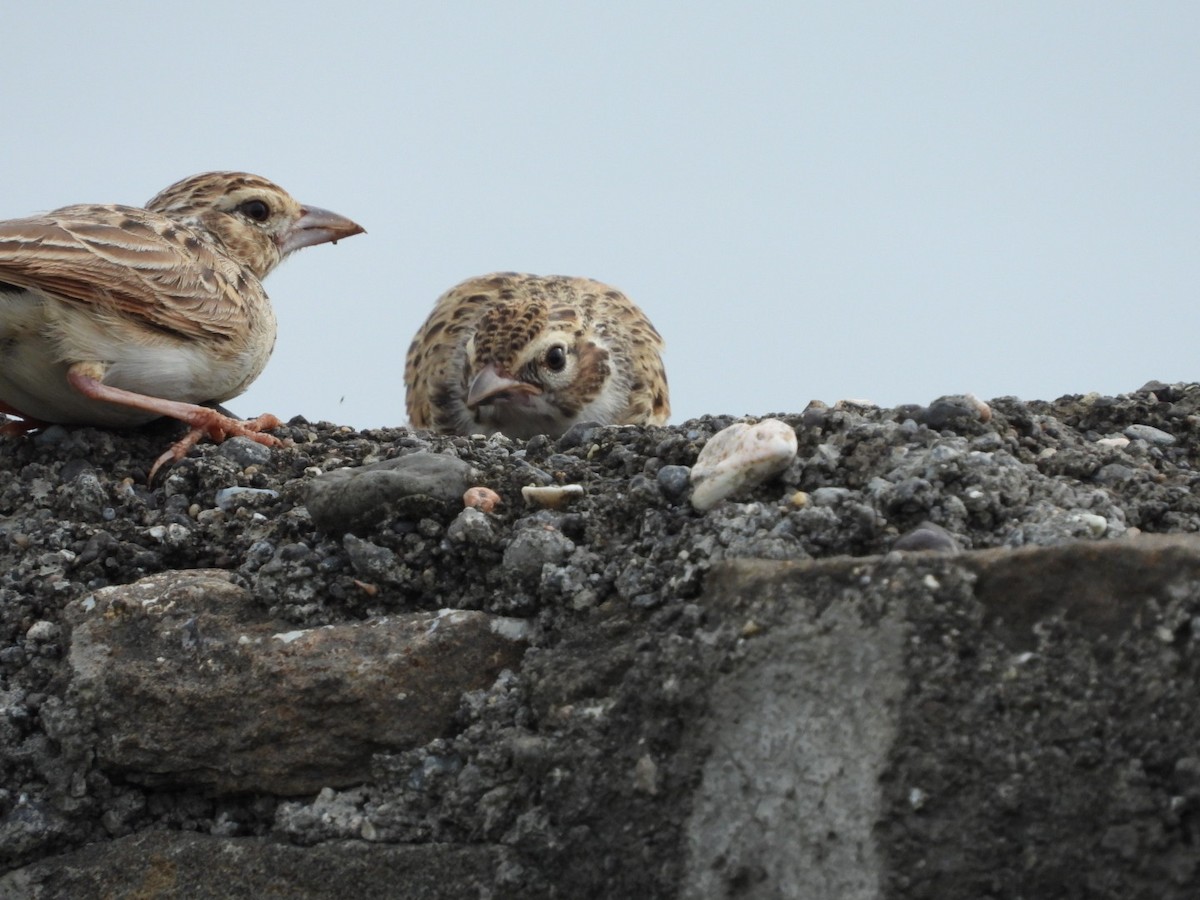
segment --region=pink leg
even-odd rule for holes
[[[68,380],[72,387],[87,397],[134,408],[179,420],[190,426],[191,431],[159,457],[152,466],[148,478],[151,482],[161,466],[168,462],[179,461],[204,435],[218,443],[231,436],[243,436],[267,446],[279,446],[283,441],[263,431],[279,427],[282,423],[274,415],[266,414],[251,420],[237,420],[209,408],[189,403],[153,397],[106,385],[86,372],[93,369],[87,364],[75,364],[68,371]]]

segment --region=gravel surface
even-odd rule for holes
[[[560,439],[442,438],[398,428],[364,431],[295,419],[282,428],[293,444],[271,451],[243,439],[199,447],[147,487],[145,471],[176,430],[164,423],[131,433],[52,427],[35,436],[0,440],[0,861],[10,868],[95,841],[158,828],[231,836],[274,835],[302,845],[349,837],[396,842],[497,841],[535,851],[552,831],[538,810],[545,791],[578,792],[555,801],[566,820],[606,794],[595,782],[547,779],[544,773],[579,762],[539,738],[533,724],[554,718],[556,695],[577,697],[619,684],[628,717],[662,722],[645,740],[670,749],[695,696],[667,691],[636,662],[647,640],[662,654],[704,627],[697,599],[711,564],[727,557],[787,560],[886,554],[899,539],[941,552],[1116,538],[1141,532],[1199,532],[1200,385],[1151,385],[1122,397],[1070,396],[1049,403],[948,397],[927,405],[884,409],[850,403],[775,416],[796,429],[798,455],[783,473],[702,513],[691,507],[688,473],[705,441],[739,419],[714,415],[666,428],[575,427]],[[264,617],[305,628],[450,607],[530,620],[530,648],[522,670],[464,698],[454,734],[412,751],[378,756],[371,785],[303,798],[210,796],[193,790],[148,789],[60,752],[45,727],[63,710],[68,627],[63,606],[98,589],[170,569],[226,569],[252,593]],[[368,491],[331,521],[308,511],[313,484],[339,469],[389,462],[420,450],[468,464],[467,482],[496,491],[502,502],[490,513],[461,505],[463,466],[446,471],[444,484],[402,501]],[[625,657],[608,671],[570,670],[560,650],[607,628],[624,636]],[[565,494],[558,509],[526,503],[522,486],[581,485],[583,495]],[[657,773],[632,746],[629,755],[645,795],[669,788],[669,773]],[[589,754],[586,724],[568,753]],[[685,670],[687,648],[681,643],[676,663]]]

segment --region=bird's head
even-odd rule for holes
[[[577,311],[565,306],[554,307],[544,301],[499,303],[484,312],[467,346],[466,405],[479,425],[489,431],[500,431],[512,438],[527,439],[539,433],[558,437],[577,421],[607,421],[623,402],[613,372],[612,352],[602,331],[581,322]]]
[[[237,172],[209,172],[187,178],[166,188],[147,203],[145,207],[212,236],[230,256],[248,267],[259,279],[263,278],[290,253],[301,248],[327,242],[333,242],[365,231],[362,227],[347,218],[314,206],[302,205],[277,185],[259,176]]]

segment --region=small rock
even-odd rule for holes
[[[393,517],[417,520],[427,517],[449,520],[462,508],[464,494],[477,477],[471,466],[456,457],[424,451],[417,451],[393,459],[353,469],[341,469],[316,477],[308,487],[307,505],[314,524],[325,532],[364,532]]]
[[[1077,520],[1083,525],[1086,530],[1088,535],[1093,538],[1099,538],[1104,536],[1108,527],[1108,522],[1105,517],[1091,513],[1082,512],[1077,514]]]
[[[588,445],[592,442],[594,434],[602,426],[594,422],[580,422],[571,426],[557,441],[558,450],[565,450]]]
[[[545,564],[561,564],[575,548],[574,543],[554,528],[535,527],[526,529],[518,533],[503,553],[503,566],[518,577],[534,577],[539,576]]]
[[[62,443],[69,437],[69,433],[63,425],[54,424],[36,433],[32,436],[35,443],[40,446],[51,447]]]
[[[1162,446],[1168,446],[1176,443],[1176,437],[1167,432],[1149,425],[1135,424],[1125,428],[1123,434],[1132,440],[1142,440],[1150,444]]]
[[[33,623],[26,632],[25,639],[31,643],[46,643],[57,639],[60,632],[59,626],[52,622],[45,620],[40,620]]]
[[[691,472],[693,507],[700,511],[708,510],[721,500],[736,493],[748,490],[786,469],[796,456],[798,446],[795,431],[779,419],[765,419],[756,424],[736,423],[717,433],[703,447]]]
[[[464,507],[476,509],[485,513],[490,513],[500,504],[501,498],[496,492],[486,487],[476,486],[468,489],[463,496]]]
[[[494,529],[484,512],[474,507],[466,507],[447,528],[446,533],[448,539],[456,543],[480,544],[490,542],[494,535]]]
[[[533,505],[550,509],[559,509],[563,508],[576,499],[583,497],[585,492],[583,486],[576,484],[566,485],[532,486],[529,485],[522,487],[522,495],[527,505]]]
[[[690,484],[690,468],[680,465],[664,465],[658,471],[656,477],[659,485],[664,494],[670,499],[675,500],[681,499],[687,491]]]
[[[809,429],[814,429],[822,427],[826,424],[830,411],[827,405],[823,402],[819,400],[812,400],[806,407],[801,415],[801,423],[804,428]]]
[[[218,454],[236,463],[244,469],[252,465],[265,465],[271,460],[271,448],[242,436],[235,436],[221,443],[217,449]]]
[[[398,581],[400,576],[399,560],[393,551],[356,537],[352,534],[346,534],[342,542],[354,570],[360,577],[374,581],[389,582]]]
[[[1115,484],[1129,481],[1135,477],[1135,470],[1130,466],[1120,463],[1110,463],[1100,468],[1092,478],[1099,484]]]
[[[990,421],[991,411],[988,405],[971,394],[965,394],[941,397],[935,400],[915,416],[916,420],[930,428],[937,430],[954,427],[957,423]]]
[[[892,546],[892,550],[907,551],[920,551],[941,553],[952,555],[960,552],[959,544],[951,533],[941,526],[929,521],[924,521],[905,534],[896,539]]]

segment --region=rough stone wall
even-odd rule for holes
[[[144,472],[171,432],[165,427],[127,434],[56,428],[0,447],[0,897],[189,897],[1195,897],[1200,889],[1197,645],[1200,630],[1200,516],[1196,498],[1200,386],[1152,385],[1122,398],[1070,397],[1051,403],[938,401],[925,408],[818,407],[782,419],[795,428],[800,452],[783,475],[701,513],[689,504],[687,472],[706,440],[733,419],[711,417],[664,429],[579,428],[556,442],[446,439],[394,429],[365,433],[293,420],[293,446],[270,452],[241,440],[200,448],[149,487]],[[522,486],[580,484],[558,509],[525,504]],[[462,507],[469,485],[489,486],[502,500],[491,513]]]

